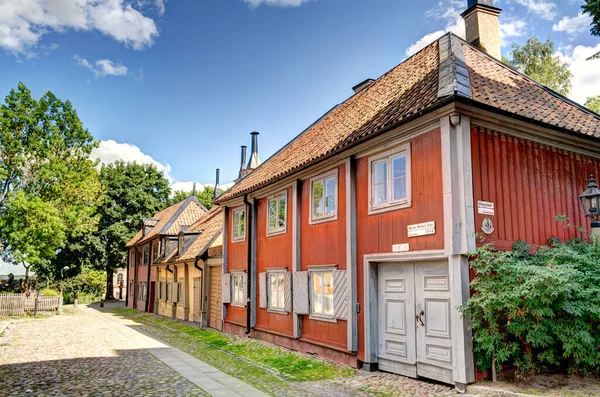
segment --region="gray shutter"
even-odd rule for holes
[[[178,302],[178,295],[179,291],[178,284],[177,282],[173,282],[173,283],[172,302],[174,303]]]
[[[334,273],[334,281],[333,285],[334,289],[333,299],[334,309],[334,315],[336,319],[347,319],[348,315],[348,298],[349,292],[347,280],[346,271],[344,270],[337,271],[337,269]]]
[[[263,272],[259,274],[259,307],[262,308],[266,308],[268,307],[267,298],[267,273]]]
[[[295,272],[293,279],[293,309],[296,314],[303,315],[309,315],[309,292],[308,271],[302,271],[300,272]]]
[[[242,281],[243,289],[243,306],[245,307],[247,304],[247,297],[248,299],[247,293],[248,289],[247,288],[247,282],[248,282],[247,278],[247,274],[245,271],[243,274],[242,272],[242,277],[243,283]]]
[[[292,311],[292,273],[290,272],[285,272],[284,281],[284,305],[285,311],[290,312]]]
[[[222,275],[222,303],[231,303],[231,275],[230,273],[226,273]]]
[[[165,301],[166,299],[166,281],[162,281],[161,284],[162,291],[161,294],[161,300]]]

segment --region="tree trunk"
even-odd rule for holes
[[[114,299],[113,293],[114,293],[113,281],[114,275],[114,271],[112,268],[108,268],[106,273],[107,275],[106,292],[105,296],[105,300],[110,300]]]

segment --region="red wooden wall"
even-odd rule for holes
[[[228,240],[228,258],[227,260],[228,272],[239,270],[247,270],[248,246],[248,214],[246,208],[246,238],[244,241],[236,242],[232,242],[232,233],[233,211],[239,207],[228,208],[228,234],[227,232]],[[246,325],[246,321],[247,315],[245,307],[239,307],[229,304],[227,307],[227,316],[225,321],[234,323],[240,325]]]
[[[310,225],[309,221],[310,217],[311,193],[310,180],[304,181],[302,185],[301,220],[301,267],[303,271],[308,270],[308,266],[317,265],[337,265],[339,270],[346,270],[346,165],[340,165],[337,178],[338,184],[338,215],[337,220]],[[347,349],[347,322],[342,320],[333,323],[311,319],[307,316],[303,316],[302,325],[302,340],[321,344],[345,350]]]
[[[364,311],[369,309],[364,305],[364,255],[378,253],[391,253],[393,244],[410,243],[410,251],[433,250],[444,249],[443,197],[441,151],[441,131],[437,129],[411,140],[412,194],[412,207],[372,215],[368,215],[369,203],[368,174],[369,170],[369,157],[358,158],[356,162],[356,213],[357,233],[357,297],[362,309],[358,316],[359,359],[364,361]],[[408,238],[407,233],[407,225],[422,223],[435,220],[436,226],[436,234],[427,236]]]
[[[287,188],[287,224],[286,233],[272,236],[267,236],[268,197],[258,200],[257,233],[257,275],[262,272],[266,272],[268,268],[276,268],[287,267],[288,271],[292,271],[292,188]],[[265,309],[258,307],[260,292],[260,286],[257,280],[257,289],[255,298],[257,303],[257,316],[256,329],[274,332],[288,336],[293,337],[293,317],[291,313],[287,315],[283,314],[270,312]]]
[[[472,145],[473,180],[476,232],[481,233],[481,225],[485,217],[489,217],[493,222],[495,231],[485,238],[487,242],[493,242],[497,249],[510,249],[516,241],[521,240],[533,245],[546,244],[550,237],[566,240],[582,234],[577,229],[555,219],[555,215],[566,215],[572,225],[589,228],[590,220],[585,218],[577,196],[585,190],[591,172],[598,176],[600,169],[600,160],[554,148],[479,127],[473,126],[471,131]],[[493,202],[495,206],[495,216],[477,214],[477,200]]]

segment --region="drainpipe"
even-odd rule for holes
[[[248,200],[248,196],[246,193],[244,196],[244,203],[247,209],[247,246],[248,244],[247,253],[247,300],[246,304],[247,310],[247,323],[245,332],[247,336],[251,331],[251,298],[252,294],[251,283],[250,277],[252,273],[251,269],[252,263],[252,226],[253,222],[252,217],[252,204]]]

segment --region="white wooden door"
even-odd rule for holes
[[[448,266],[447,262],[428,262],[426,263],[416,263],[415,269],[416,312],[417,320],[417,375],[453,384],[453,364],[451,330],[451,305]]]
[[[417,377],[416,366],[415,304],[414,277],[414,264],[380,264],[378,270],[378,326],[379,330],[378,345],[378,364],[380,369],[413,377]]]

